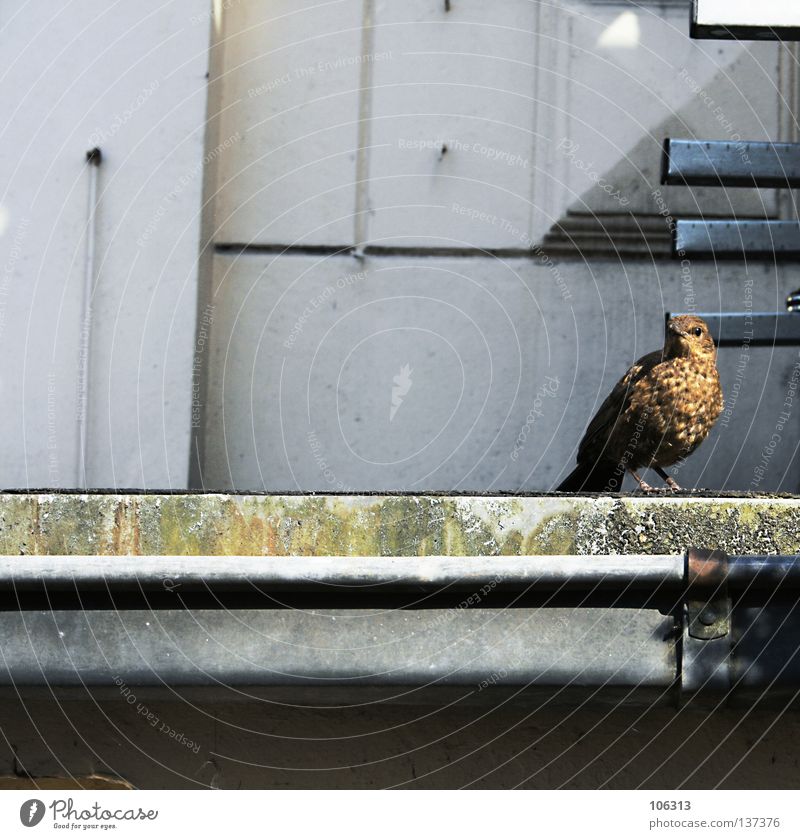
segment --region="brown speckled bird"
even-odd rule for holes
[[[589,425],[579,446],[576,467],[557,489],[568,492],[619,491],[626,471],[630,471],[644,492],[653,490],[636,472],[641,468],[653,468],[674,492],[681,488],[664,470],[692,453],[706,437],[723,408],[723,397],[716,364],[716,349],[707,325],[700,317],[686,315],[673,318],[667,324],[664,348],[646,355],[633,365],[608,396]]]

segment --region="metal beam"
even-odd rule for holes
[[[800,188],[800,143],[790,143],[704,141],[667,138],[664,142],[661,183],[669,185],[742,187],[785,188]]]
[[[681,555],[572,556],[434,557],[181,556],[161,557],[38,556],[34,557],[0,556],[0,592],[13,593],[45,587],[49,591],[182,591],[224,591],[256,589],[264,591],[321,591],[331,593],[379,593],[391,591],[440,591],[477,592],[483,587],[508,590],[545,589],[652,589],[665,586],[674,589],[683,581],[683,559]]]
[[[800,223],[792,221],[740,221],[717,219],[713,220],[677,220],[674,248],[675,253],[690,257],[722,259],[777,260],[790,260],[800,258]]]
[[[88,611],[0,612],[0,685],[82,687],[157,685],[179,686],[368,687],[392,685],[409,689],[456,684],[478,693],[483,682],[511,686],[617,686],[667,688],[675,681],[675,645],[664,642],[674,630],[674,619],[653,609],[532,609],[306,610],[251,610]]]
[[[620,593],[632,590],[678,595],[690,584],[684,555],[644,555],[447,556],[401,557],[153,556],[124,557],[80,556],[0,556],[0,594],[13,596],[22,592],[43,589],[49,592],[147,592],[169,590],[214,592],[258,590],[279,592],[310,591],[335,595],[345,592],[364,596],[389,592],[444,592],[473,593],[485,589],[510,592],[543,591],[591,592],[598,590]],[[732,588],[754,590],[772,589],[780,583],[800,589],[800,556],[744,555],[727,557],[726,575]],[[720,316],[701,314],[709,323]],[[799,324],[800,316],[786,315]]]
[[[718,346],[742,347],[769,346],[800,346],[800,313],[720,312],[709,313],[703,312],[693,312],[698,316],[705,320],[714,339]],[[674,315],[667,312],[667,319]]]

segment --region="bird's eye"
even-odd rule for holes
[[[701,327],[695,327],[693,330],[693,334],[698,337],[700,337],[703,333],[703,331]]]

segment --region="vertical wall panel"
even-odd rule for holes
[[[373,67],[369,208],[369,243],[380,245],[525,248],[531,212],[531,186],[535,178],[532,156],[534,141],[534,36],[538,5],[522,0],[488,4],[475,0],[460,0],[446,11],[444,3],[421,0],[399,3],[381,0],[376,3],[374,45],[376,60]]]
[[[265,244],[352,244],[354,236],[355,185],[359,132],[360,79],[362,62],[362,0],[340,0],[321,5],[280,0],[268,3],[242,2],[228,4],[225,9],[225,61],[220,139],[241,136],[230,148],[220,150],[215,216],[217,241]]]

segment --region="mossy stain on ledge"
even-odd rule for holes
[[[730,553],[800,553],[800,499],[767,497],[719,498],[566,497],[562,496],[331,495],[111,494],[4,493],[0,495],[0,550],[5,554],[198,555],[466,555],[679,553],[692,545],[722,548]]]

